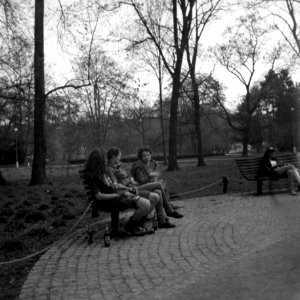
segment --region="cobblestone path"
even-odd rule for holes
[[[85,231],[79,231],[45,253],[35,265],[23,286],[20,296],[21,300],[66,299],[74,300],[79,299],[163,299],[182,291],[192,284],[197,284],[201,278],[207,278],[224,270],[225,265],[237,263],[250,256],[285,239],[287,235],[298,234],[300,222],[300,199],[286,194],[279,194],[275,196],[263,196],[257,197],[237,195],[214,196],[175,202],[184,208],[179,210],[186,216],[182,219],[171,219],[177,226],[173,229],[159,229],[155,234],[142,237],[132,237],[111,241],[111,247],[103,248],[102,236],[96,236],[94,244],[88,246]]]

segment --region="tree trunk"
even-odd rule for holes
[[[249,129],[245,129],[243,139],[243,145],[242,156],[248,156],[248,152],[249,136]]]
[[[197,159],[198,157],[197,167],[204,166],[205,166],[205,164],[202,151],[202,137],[200,123],[201,118],[200,115],[200,102],[199,97],[198,88],[196,87],[197,90],[194,90],[194,115],[195,121],[194,119],[195,124],[195,128],[197,140]]]
[[[181,67],[177,67],[175,70],[173,78],[172,96],[171,100],[170,115],[169,130],[170,134],[169,139],[169,156],[168,171],[174,171],[179,169],[177,162],[177,124],[178,118],[177,114],[178,108],[178,101],[180,93],[180,73]],[[177,60],[177,64],[178,66],[178,62]]]
[[[163,111],[163,107],[162,88],[162,72],[161,67],[162,69],[161,62],[161,58],[159,55],[159,62],[158,60],[159,68],[159,79],[158,77],[159,85],[159,94],[160,112],[160,120],[162,137],[163,151],[163,164],[166,165],[167,165],[167,157],[166,152],[165,137],[164,126]]]
[[[34,38],[35,42],[34,63],[35,96],[34,105],[34,152],[31,181],[30,184],[33,185],[42,184],[46,183],[46,168],[45,164],[46,154],[45,127],[45,108],[46,102],[44,76],[44,0],[35,0],[35,23]]]

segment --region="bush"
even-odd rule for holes
[[[29,237],[38,238],[44,238],[50,235],[50,233],[47,229],[43,227],[38,227],[40,228],[34,228],[30,230],[27,234]]]
[[[70,213],[65,213],[62,215],[62,219],[65,220],[71,220],[76,218],[75,214],[68,212]]]
[[[49,207],[50,206],[44,203],[42,204],[37,208],[40,210],[47,210]]]
[[[4,208],[3,210],[2,208],[2,212],[1,210],[0,216],[4,216],[9,217],[13,215],[14,214],[14,210],[11,208]]]
[[[71,207],[75,207],[75,204],[73,202],[69,201],[68,201],[65,203]]]
[[[18,210],[15,216],[15,219],[21,219],[25,217],[30,211],[29,209],[25,208]]]
[[[56,196],[52,196],[51,199],[51,204],[53,204],[57,202],[59,198]]]
[[[8,252],[13,252],[22,251],[26,250],[27,247],[25,246],[24,242],[23,242],[19,240],[14,239],[12,240],[7,240],[0,246],[0,250]]]
[[[66,226],[66,222],[63,220],[59,218],[55,219],[51,224],[51,226],[53,226],[55,228],[59,227],[63,227]]]
[[[31,206],[32,203],[28,200],[24,200],[22,204],[22,205],[27,206]]]
[[[66,205],[62,204],[57,204],[52,210],[50,213],[50,216],[62,216],[70,213],[69,209]]]
[[[8,201],[2,206],[5,208],[9,208],[13,203],[14,202]]]
[[[0,224],[4,224],[7,223],[8,219],[6,216],[0,216]]]
[[[10,222],[9,222],[6,226],[4,230],[4,231],[9,232],[20,231],[25,229],[25,226],[23,222],[18,220],[16,222],[15,220]]]
[[[28,223],[32,223],[45,220],[46,218],[44,214],[42,212],[38,211],[32,211],[30,212],[26,215],[25,220]]]

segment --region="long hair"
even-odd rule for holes
[[[95,175],[97,173],[103,175],[105,172],[106,167],[105,152],[102,148],[98,149],[98,148],[91,151],[85,163],[85,169],[87,173]]]

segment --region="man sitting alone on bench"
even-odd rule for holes
[[[265,152],[262,159],[260,169],[260,176],[264,176],[284,177],[288,177],[290,185],[290,193],[293,195],[297,195],[296,191],[295,190],[294,183],[297,182],[299,187],[300,185],[300,177],[298,171],[295,167],[294,165],[290,164],[283,165],[274,157],[275,150],[273,147],[269,147]]]

